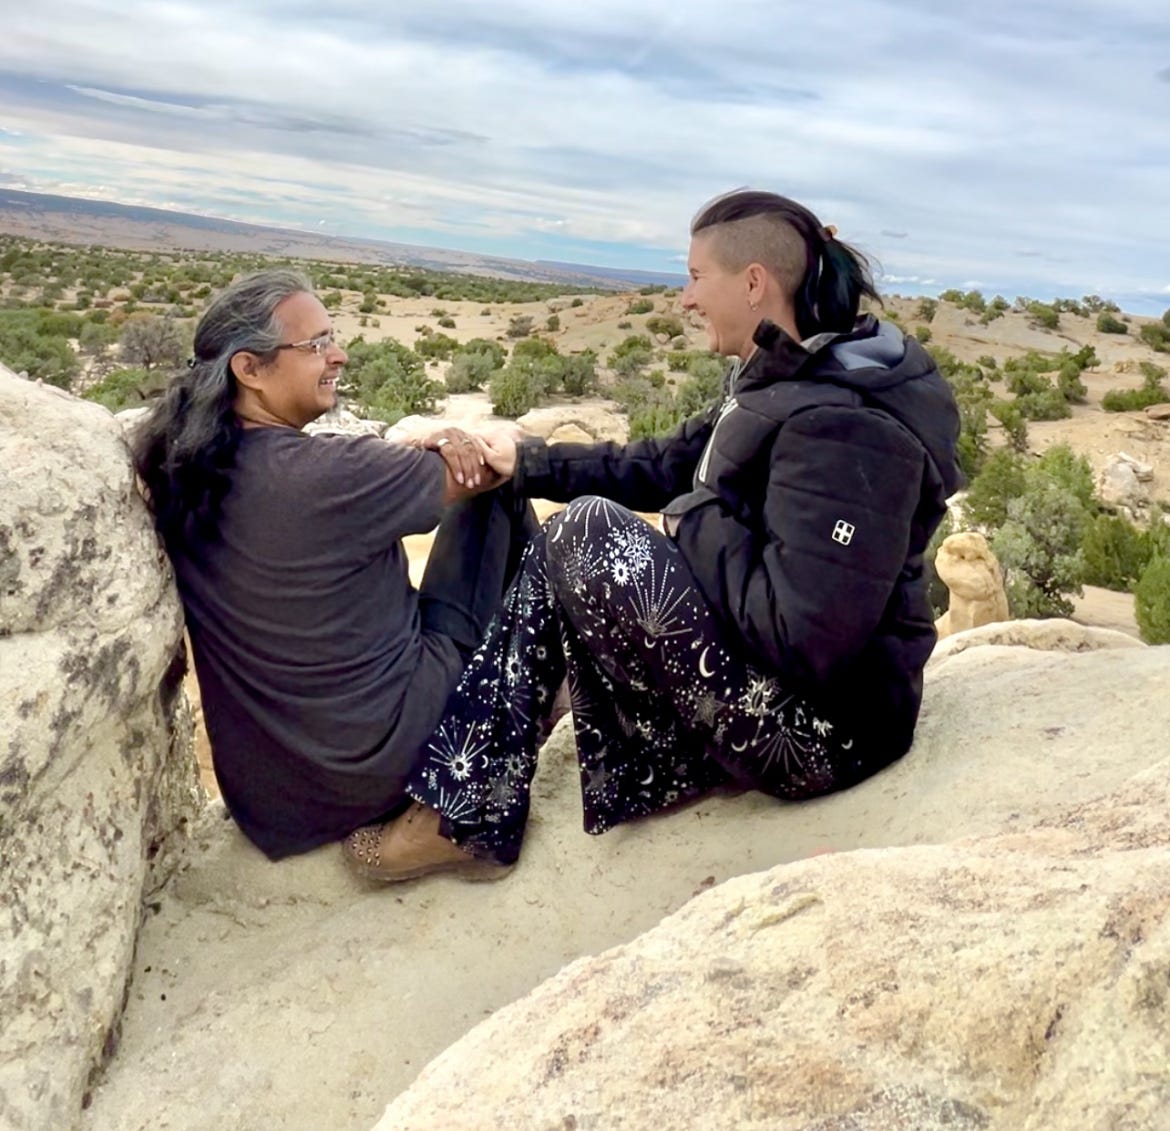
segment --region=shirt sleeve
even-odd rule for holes
[[[407,535],[425,533],[437,526],[443,510],[446,481],[445,463],[437,452],[422,450],[374,437],[329,436],[316,438],[322,444],[317,464],[320,470],[321,491],[343,527],[339,533],[348,543],[375,554]]]

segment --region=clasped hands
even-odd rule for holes
[[[409,446],[438,452],[446,462],[449,474],[465,495],[472,495],[496,488],[513,475],[516,464],[518,439],[524,434],[518,426],[506,424],[493,424],[473,432],[451,426],[405,440]]]

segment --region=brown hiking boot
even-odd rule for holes
[[[470,880],[495,880],[507,874],[512,866],[473,856],[442,835],[439,830],[441,817],[437,811],[416,802],[404,814],[386,824],[360,827],[343,841],[343,855],[347,863],[360,875],[368,879],[383,882],[400,882],[438,872],[450,872]]]

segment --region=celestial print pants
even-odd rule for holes
[[[518,858],[525,826],[542,722],[564,677],[568,678],[587,832],[599,833],[623,821],[650,814],[728,783],[753,787],[783,798],[804,800],[857,780],[851,741],[833,721],[731,652],[675,544],[627,509],[602,498],[584,496],[550,519],[530,543],[502,606],[468,664],[406,790],[414,799],[442,813],[444,833],[471,853],[508,864]]]

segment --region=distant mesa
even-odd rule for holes
[[[0,230],[26,236],[34,215],[49,224],[54,216],[76,229],[80,220],[126,229],[118,239],[93,236],[93,241],[119,246],[264,253],[316,259],[336,259],[484,275],[530,282],[544,282],[620,290],[651,284],[672,287],[686,284],[683,275],[548,261],[531,261],[372,239],[336,236],[317,230],[302,230],[263,225],[164,209],[0,188]],[[61,239],[60,235],[41,230],[36,238]]]

